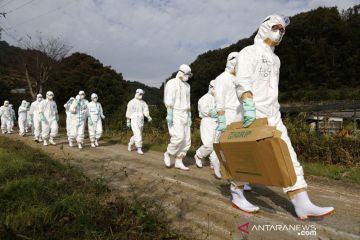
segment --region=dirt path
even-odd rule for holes
[[[280,188],[267,187],[254,185],[252,192],[245,195],[251,202],[260,206],[261,211],[253,215],[242,212],[231,207],[229,187],[227,181],[215,179],[208,166],[198,170],[191,159],[187,159],[187,165],[190,165],[191,170],[187,172],[171,169],[166,169],[163,164],[162,153],[151,151],[146,152],[143,157],[133,152],[128,152],[126,146],[117,144],[113,141],[101,142],[102,146],[96,149],[90,149],[88,145],[82,150],[75,148],[69,148],[65,140],[60,138],[58,146],[44,147],[40,144],[34,143],[30,137],[23,138],[16,135],[9,135],[10,138],[21,141],[35,148],[40,148],[60,161],[64,161],[81,168],[91,178],[104,178],[111,189],[130,194],[151,196],[164,204],[175,227],[179,227],[185,231],[195,231],[196,236],[200,239],[340,239],[360,239],[360,186],[316,177],[308,177],[309,192],[313,202],[323,206],[335,206],[336,214],[323,220],[300,221],[295,218],[292,206]],[[239,226],[249,223],[248,227],[249,235],[239,230]],[[298,235],[303,229],[310,228],[307,232],[302,232],[305,236]]]

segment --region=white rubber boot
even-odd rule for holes
[[[43,145],[46,146],[48,146],[48,144],[47,140],[44,139],[43,141]]]
[[[211,164],[213,165],[214,173],[216,178],[221,179],[222,177],[220,170],[220,163],[218,159],[214,157],[215,158],[211,157],[210,158]]]
[[[98,139],[96,139],[94,143],[96,147],[99,147]]]
[[[137,147],[137,152],[138,154],[143,155],[144,154],[142,150],[143,149],[139,147],[138,149]]]
[[[251,188],[250,183],[249,185],[248,183],[244,185],[244,191],[249,192],[253,191],[252,190],[252,186]]]
[[[128,147],[128,151],[131,152],[132,150],[132,146],[129,142]]]
[[[40,137],[38,140],[40,143],[43,142],[43,139]]]
[[[56,144],[53,139],[54,138],[50,138],[49,141],[50,144],[52,145],[56,145]]]
[[[81,143],[78,143],[78,147],[79,149],[83,149],[83,147]]]
[[[164,162],[166,167],[169,168],[171,167],[171,160],[170,156],[168,152],[165,152],[164,155]]]
[[[175,168],[182,170],[187,171],[190,169],[184,165],[182,159],[176,159],[175,162]]]
[[[254,205],[249,202],[248,202],[243,193],[243,189],[236,187],[232,184],[231,183],[230,191],[231,189],[232,199],[232,206],[235,208],[237,208],[245,212],[252,213],[259,211],[259,207]]]
[[[290,201],[293,203],[297,216],[302,220],[306,219],[309,217],[324,217],[332,214],[335,210],[333,207],[319,207],[313,204],[310,200],[306,191],[296,194],[292,200]]]
[[[74,145],[72,141],[70,139],[69,141],[69,147],[74,147]]]
[[[195,160],[196,165],[198,168],[202,168],[203,167],[202,163],[202,159],[201,159],[195,154],[194,158]]]
[[[91,142],[91,146],[92,148],[96,148],[95,142]]]
[[[35,137],[34,140],[35,142],[39,143],[39,139]]]

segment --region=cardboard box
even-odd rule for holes
[[[214,144],[214,149],[218,157],[221,164],[221,173],[225,179],[240,181],[271,186],[288,187],[294,185],[297,179],[286,143],[281,138],[281,132],[272,127],[268,126],[266,117],[262,119],[258,119],[248,128],[243,128],[241,122],[231,124],[221,136],[218,144]]]

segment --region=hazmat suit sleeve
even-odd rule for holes
[[[249,51],[249,48],[245,48],[239,53],[238,58],[238,62],[237,66],[235,84],[237,92],[237,94],[239,98],[246,92],[253,92],[253,80],[251,76],[253,75],[256,67],[255,64],[257,63],[253,60],[255,59],[254,53]]]
[[[127,119],[131,119],[131,115],[132,115],[131,111],[132,107],[131,108],[132,103],[132,99],[127,105],[126,116]]]
[[[215,87],[214,85],[215,93],[215,98],[217,109],[217,111],[225,111],[225,98],[226,94],[225,89],[225,84],[223,84],[222,79],[218,79],[218,77],[215,81]]]
[[[69,111],[72,113],[76,113],[77,103],[78,105],[78,101],[76,98],[72,103],[69,108]]]
[[[166,82],[164,93],[164,103],[167,108],[173,108],[175,104],[176,92],[176,86],[174,86],[173,82],[170,80],[167,84]]]
[[[99,108],[100,116],[104,116],[103,111],[102,105],[99,103],[97,104],[99,104]]]
[[[143,101],[143,113],[146,118],[149,118],[150,116],[149,109],[147,103]]]
[[[204,100],[203,96],[202,98],[199,99],[198,104],[199,117],[202,118],[208,117],[210,112],[210,108],[209,107]]]

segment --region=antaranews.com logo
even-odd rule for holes
[[[258,232],[293,232],[297,235],[306,237],[307,236],[316,236],[317,232],[316,225],[312,224],[308,225],[295,224],[291,225],[279,224],[252,224],[249,222],[237,226],[237,230],[244,235],[251,235],[251,233]]]

